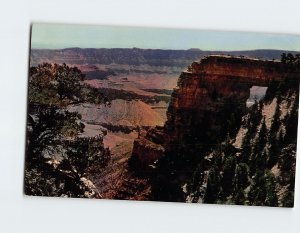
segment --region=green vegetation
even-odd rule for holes
[[[197,124],[197,119],[193,118],[194,113],[186,111],[177,113],[180,117],[180,124],[176,130],[184,132],[179,141],[170,141],[165,153],[155,164],[155,170],[152,180],[152,199],[167,201],[186,201],[208,203],[293,207],[295,174],[298,114],[299,85],[298,81],[286,77],[281,81],[271,81],[266,93],[265,98],[245,110],[234,105],[233,101],[229,100],[225,107],[218,112],[218,116],[223,120],[222,129],[216,127],[212,118],[203,117],[201,122]],[[296,67],[299,57],[289,55],[285,62],[294,64],[288,67]],[[242,130],[241,144],[233,146],[239,130]],[[275,115],[271,115],[271,110],[264,108],[272,104]],[[211,98],[217,100],[217,92]],[[173,122],[168,122],[171,131]],[[169,111],[172,115],[172,110],[170,106]]]
[[[298,104],[299,93],[297,84],[284,81],[278,84],[267,90],[267,99],[253,105],[241,124],[242,128],[246,129],[246,133],[243,137],[241,148],[237,151],[227,151],[226,142],[214,149],[210,154],[209,161],[206,156],[201,164],[206,163],[206,167],[201,166],[201,169],[195,170],[191,180],[188,184],[188,192],[195,202],[200,198],[205,203],[226,203],[244,205],[281,206],[289,207],[293,206],[294,185],[295,177],[296,147]],[[267,128],[265,117],[262,116],[262,105],[269,104],[276,98],[276,106],[270,128]],[[290,109],[282,120],[280,106],[283,101],[290,102]],[[206,173],[208,174],[206,178],[198,175]],[[291,98],[295,99],[291,103]]]
[[[83,83],[85,77],[77,67],[70,67],[65,64],[61,65],[44,63],[35,67],[31,67],[29,72],[28,97],[29,104],[40,104],[52,106],[65,107],[71,104],[76,104],[86,102],[97,103],[95,104],[103,103],[107,98],[102,92],[97,89]]]
[[[45,63],[36,67],[31,67],[30,70],[28,100],[28,110],[25,173],[25,193],[29,195],[52,196],[87,197],[97,197],[99,196],[85,177],[88,171],[93,165],[102,168],[106,165],[110,158],[110,151],[104,148],[101,135],[94,137],[81,137],[80,135],[84,129],[84,125],[81,121],[81,116],[76,112],[70,112],[65,109],[70,104],[85,102],[90,100],[99,102],[103,102],[102,95],[96,90],[82,83],[84,76],[76,67],[70,67],[65,64],[61,65]]]
[[[281,56],[281,62],[283,62],[283,63],[295,66],[296,67],[297,65],[299,69],[300,61],[300,54],[296,54],[294,55],[291,53],[285,54],[287,53],[283,53]]]

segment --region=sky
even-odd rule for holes
[[[145,28],[137,27],[98,26],[86,25],[58,24],[32,24],[31,48],[50,49],[58,49],[74,47],[87,48],[131,48],[135,47],[140,48],[165,49],[186,49],[195,48],[203,50],[221,50],[225,51],[236,50],[271,49],[300,51],[300,35],[280,34],[245,32],[214,31],[186,29]]]

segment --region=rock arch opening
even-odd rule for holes
[[[262,98],[263,99],[266,93],[268,87],[264,86],[252,86],[250,89],[250,95],[246,102],[246,106],[249,107],[251,107],[255,102],[259,102]]]

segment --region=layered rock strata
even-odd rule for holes
[[[271,81],[278,82],[288,79],[295,80],[299,78],[299,71],[291,69],[289,66],[278,61],[265,61],[241,57],[222,56],[214,55],[202,59],[198,62],[194,62],[184,71],[180,75],[177,86],[173,92],[170,104],[167,113],[167,120],[162,130],[155,128],[135,140],[132,156],[136,158],[142,167],[150,165],[167,151],[169,154],[191,156],[198,150],[212,143],[212,145],[225,138],[228,133],[233,135],[237,132],[241,118],[246,110],[246,101],[250,95],[250,88],[253,86],[268,86]]]

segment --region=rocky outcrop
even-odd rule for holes
[[[246,110],[246,100],[249,98],[251,86],[268,86],[271,81],[279,82],[287,78],[295,80],[299,78],[299,72],[292,69],[279,61],[265,61],[241,57],[222,56],[214,55],[202,59],[198,62],[193,62],[179,77],[177,88],[174,89],[169,107],[167,113],[167,120],[163,129],[163,134],[159,143],[155,142],[151,137],[141,135],[135,142],[132,156],[137,158],[143,166],[151,164],[161,153],[157,153],[156,146],[159,146],[159,152],[165,151],[169,154],[183,156],[193,156],[198,149],[203,147],[203,145],[212,144],[224,139],[228,133],[233,135],[236,134],[242,117]]]
[[[132,154],[132,159],[133,157],[134,161],[139,169],[140,170],[147,170],[148,165],[149,165],[153,164],[156,160],[162,156],[164,152],[164,134],[163,127],[158,126],[148,129],[147,132],[145,131],[140,132],[139,136],[134,142]]]

